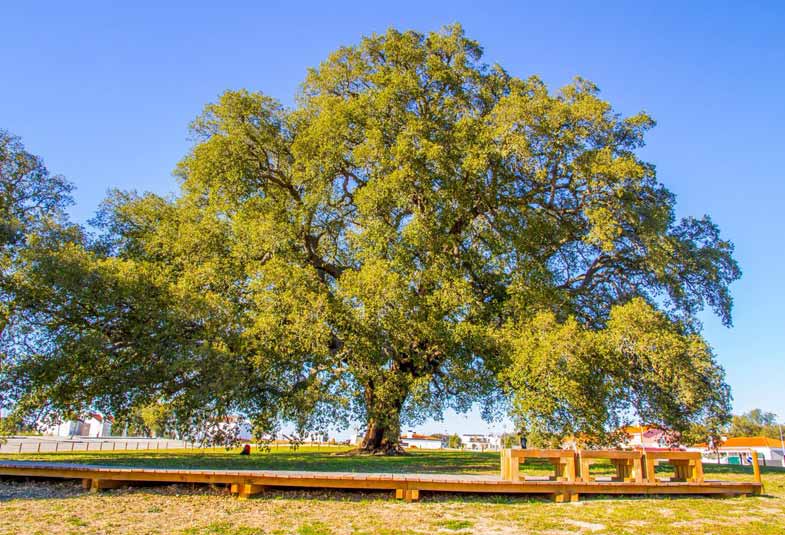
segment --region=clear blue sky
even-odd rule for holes
[[[468,35],[484,45],[486,62],[498,62],[516,76],[538,75],[556,89],[578,74],[599,84],[604,96],[623,114],[646,110],[659,121],[642,155],[657,166],[659,177],[677,196],[680,215],[709,213],[734,243],[745,276],[732,287],[735,298],[734,328],[726,329],[709,314],[705,319],[705,333],[726,369],[738,412],[758,407],[778,413],[785,421],[785,224],[785,4],[776,0],[768,3],[681,2],[626,3],[491,2],[281,2],[8,2],[0,12],[0,126],[22,137],[28,149],[44,157],[50,170],[64,174],[77,185],[73,219],[85,222],[110,187],[167,193],[178,188],[170,172],[188,148],[187,126],[205,104],[229,87],[260,90],[289,104],[306,72],[338,46],[357,42],[361,36],[393,27],[427,32],[453,22],[463,23]],[[457,427],[464,418],[451,416],[444,423],[428,423],[422,430],[437,431]],[[460,427],[484,429],[476,414]]]

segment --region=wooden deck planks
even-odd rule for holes
[[[576,501],[581,494],[717,494],[721,495],[759,494],[762,487],[760,481],[746,482],[713,481],[695,482],[661,482],[549,481],[506,481],[497,476],[462,474],[402,474],[341,472],[202,470],[136,468],[14,461],[0,461],[0,475],[12,476],[80,479],[93,491],[136,482],[228,484],[241,497],[249,497],[272,487],[326,488],[377,490],[390,490],[406,502],[419,500],[419,491],[527,494],[551,495],[556,501]]]

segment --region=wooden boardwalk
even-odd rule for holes
[[[746,495],[759,494],[763,488],[760,482],[705,481],[701,482],[636,482],[525,480],[516,482],[489,475],[437,474],[406,474],[302,471],[172,469],[107,466],[50,462],[4,461],[0,462],[0,476],[77,479],[82,480],[85,488],[95,491],[137,483],[176,483],[223,484],[231,487],[232,491],[242,498],[261,493],[268,487],[384,490],[395,492],[395,497],[409,501],[419,500],[420,492],[519,494],[535,494],[548,495],[557,501],[576,501],[581,494],[665,495],[669,494],[714,495]]]

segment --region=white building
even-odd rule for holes
[[[678,447],[678,445],[672,443],[671,438],[666,431],[652,426],[629,426],[622,429],[629,438],[621,444],[623,448],[636,449],[645,449],[652,450]]]
[[[243,442],[247,442],[252,440],[252,428],[249,422],[239,415],[231,415],[225,417],[219,424],[220,433],[228,437],[232,437]]]
[[[780,440],[766,437],[731,437],[720,442],[716,452],[711,450],[706,443],[697,444],[687,449],[691,451],[701,451],[705,463],[717,463],[717,453],[719,453],[719,464],[744,465],[751,463],[751,452],[758,452],[759,464],[770,466],[785,466],[782,443]]]
[[[50,426],[45,429],[44,433],[49,435],[66,437],[71,436],[100,437],[106,437],[111,436],[111,431],[113,419],[111,416],[104,416],[98,413],[90,413],[79,419],[65,421]]]
[[[501,443],[501,436],[478,434],[461,434],[460,436],[462,449],[481,451],[490,450],[499,450]]]
[[[442,437],[421,435],[417,434],[412,431],[410,431],[400,436],[401,445],[403,448],[422,449],[427,449],[431,450],[443,448],[443,441]]]

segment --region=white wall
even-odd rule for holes
[[[79,433],[79,426],[80,422],[74,421],[65,421],[58,424],[45,429],[44,433],[48,435],[66,437],[80,434]]]
[[[415,447],[419,449],[428,449],[432,450],[437,449],[441,449],[442,445],[441,440],[426,440],[422,439],[402,438],[401,442],[404,448],[409,447]]]
[[[89,426],[88,436],[93,437],[102,437],[111,436],[111,422],[104,418],[100,420],[91,417],[84,422]]]
[[[500,437],[489,436],[489,435],[465,434],[460,436],[462,445],[462,448],[470,450],[476,450],[478,451],[492,449],[498,449],[500,444]]]

